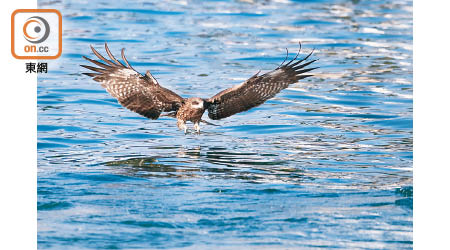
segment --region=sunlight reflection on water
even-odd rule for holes
[[[39,1],[39,7],[59,9],[63,15],[63,56],[49,63],[49,73],[38,77],[38,240],[40,249],[75,249],[191,248],[195,249],[224,248],[267,248],[412,249],[412,1],[254,1],[141,1],[128,3],[96,1]],[[175,121],[168,118],[150,121],[124,109],[95,82],[81,74],[82,55],[90,56],[89,44],[100,49],[106,40],[113,53],[118,55],[123,46],[131,64],[141,73],[150,70],[162,85],[185,97],[196,96],[209,97],[244,80],[259,71],[271,70],[284,60],[286,46],[293,58],[299,40],[303,43],[303,56],[315,48],[314,58],[319,58],[314,76],[293,85],[258,108],[215,122],[218,126],[203,125],[201,135],[185,134],[177,130]]]

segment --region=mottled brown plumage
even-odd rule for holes
[[[178,110],[176,114],[176,117],[178,121],[177,124],[178,127],[186,132],[187,128],[185,123],[186,121],[190,121],[194,123],[195,127],[196,130],[199,131],[199,124],[201,120],[202,116],[205,111],[204,102],[204,100],[200,98],[195,97],[193,98],[189,98],[185,100],[183,104]]]
[[[269,99],[273,97],[283,89],[287,88],[291,84],[295,83],[301,79],[311,76],[302,74],[317,68],[313,68],[303,69],[312,63],[317,60],[313,60],[303,64],[299,64],[306,60],[311,56],[312,52],[303,59],[294,62],[298,55],[288,63],[284,65],[283,64],[274,70],[259,76],[258,75],[259,72],[241,84],[222,91],[211,98],[207,99],[208,107],[208,114],[209,118],[216,120],[228,117],[234,114],[245,111],[260,105]]]
[[[155,78],[147,71],[147,75],[142,75],[133,69],[129,64],[124,55],[124,51],[122,48],[122,58],[127,66],[119,62],[111,53],[106,43],[105,48],[107,53],[113,61],[108,60],[101,55],[91,46],[93,53],[99,58],[109,65],[84,57],[84,58],[102,68],[100,68],[84,65],[80,65],[98,73],[84,73],[100,83],[112,96],[116,98],[121,105],[139,114],[151,119],[157,119],[162,112],[176,111],[182,104],[183,98],[171,91],[159,85]]]
[[[199,123],[205,121],[201,119],[203,114],[207,109],[209,118],[215,120],[226,118],[234,114],[248,110],[261,104],[292,84],[311,75],[305,73],[317,68],[305,68],[316,60],[305,62],[313,52],[304,58],[296,61],[299,54],[287,64],[283,63],[274,70],[259,76],[259,72],[243,83],[222,91],[210,98],[206,99],[198,98],[183,98],[170,90],[161,86],[148,70],[143,76],[132,68],[125,57],[123,48],[121,52],[122,58],[126,65],[123,64],[114,57],[105,42],[105,50],[111,60],[106,59],[91,46],[93,53],[104,63],[82,56],[88,61],[98,66],[98,68],[86,65],[81,66],[93,71],[85,74],[97,81],[123,106],[150,119],[158,119],[163,112],[169,112],[168,116],[177,118],[177,124],[180,129],[187,131],[186,120],[195,123],[195,129],[199,132]]]

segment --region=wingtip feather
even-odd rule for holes
[[[122,48],[121,53],[122,58],[127,66],[128,68],[133,69],[127,60],[124,53],[125,49],[126,48]]]
[[[86,75],[90,77],[95,77],[99,75],[100,74],[95,73],[91,73],[83,72],[82,74]]]
[[[314,68],[309,68],[296,71],[296,74],[299,75],[316,69],[319,67],[312,67]]]
[[[80,65],[80,66],[85,68],[96,72],[103,73],[107,70],[104,69],[98,68],[92,66],[86,65]]]
[[[115,58],[109,49],[107,44],[105,41],[105,49],[108,55],[111,59],[112,60],[118,65],[116,66],[121,66],[125,67],[122,63]]]
[[[311,61],[310,61],[300,65],[293,67],[292,68],[292,69],[297,70],[305,67],[315,62],[316,61],[318,60],[316,59]]]

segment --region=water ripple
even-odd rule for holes
[[[64,13],[63,56],[49,66],[48,74],[39,74],[37,92],[38,138],[38,245],[40,249],[145,249],[150,248],[173,249],[181,248],[204,249],[292,248],[299,249],[335,248],[340,249],[412,249],[413,201],[412,174],[413,95],[412,78],[412,0],[350,1],[337,0],[281,1],[183,1],[117,2],[67,0],[63,1],[38,2],[38,7],[59,9]],[[165,118],[150,120],[133,113],[122,107],[96,82],[81,73],[86,71],[78,65],[87,63],[81,56],[93,57],[89,44],[104,52],[103,43],[108,42],[112,52],[119,58],[121,48],[125,48],[130,63],[140,72],[151,71],[162,85],[185,97],[197,96],[208,97],[243,81],[260,70],[264,73],[276,68],[285,58],[287,46],[290,59],[296,55],[299,40],[302,44],[301,58],[315,48],[312,59],[319,59],[313,76],[294,84],[266,103],[247,112],[214,122],[219,126],[202,125],[202,134],[177,130],[175,119]]]

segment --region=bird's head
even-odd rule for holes
[[[192,108],[197,109],[205,109],[204,100],[200,98],[196,97],[192,98],[188,98],[186,101],[186,103],[192,107]]]

